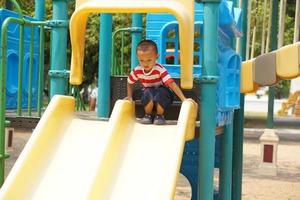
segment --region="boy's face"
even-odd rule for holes
[[[137,56],[141,67],[147,72],[148,72],[155,66],[156,62],[157,59],[159,55],[158,55],[154,49],[150,48],[150,49],[146,51],[138,50],[137,52]]]

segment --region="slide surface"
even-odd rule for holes
[[[98,199],[106,200],[113,199],[117,200],[128,199],[172,199],[175,191],[176,182],[180,167],[185,140],[193,138],[197,110],[195,105],[189,101],[183,102],[177,125],[167,125],[163,126],[151,125],[144,125],[136,122],[133,103],[123,100],[117,101],[109,122],[77,119],[74,115],[74,98],[58,95],[53,98],[51,102],[6,180],[0,191],[0,199],[15,200],[25,200],[29,199],[44,200],[73,199],[71,200]]]

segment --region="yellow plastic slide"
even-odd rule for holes
[[[44,200],[84,200],[88,199],[103,200],[117,200],[128,199],[132,200],[151,199],[172,199],[174,195],[176,182],[180,167],[185,140],[193,138],[197,110],[196,105],[189,101],[183,102],[177,125],[167,125],[163,126],[151,125],[143,125],[136,122],[135,116],[134,103],[123,100],[117,101],[109,122],[85,120],[75,118],[74,113],[75,102],[72,97],[56,95],[51,102],[6,180],[0,191],[0,200],[25,200],[29,199]]]

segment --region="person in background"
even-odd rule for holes
[[[94,111],[97,112],[98,96],[98,87],[95,87],[92,91],[90,97],[89,109],[90,111]]]

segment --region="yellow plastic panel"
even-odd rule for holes
[[[189,101],[185,101],[182,105],[177,125],[166,125],[162,126],[154,125],[145,125],[138,123],[134,119],[124,115],[120,118],[114,121],[116,129],[112,136],[111,143],[107,151],[107,158],[103,160],[101,167],[98,171],[98,175],[95,177],[96,181],[92,188],[92,191],[88,199],[106,199],[112,200],[129,199],[133,200],[148,199],[173,199],[175,193],[176,183],[180,168],[185,141],[192,125],[195,124],[195,117],[197,110],[195,105]],[[128,110],[132,110],[133,104],[124,104],[127,102],[119,100],[115,107],[121,105],[129,107]]]
[[[136,122],[134,104],[128,101],[121,100],[117,101],[109,122],[83,120],[74,118],[73,112],[75,104],[73,97],[55,96],[52,100],[34,132],[9,175],[0,191],[0,199],[5,200],[23,199],[46,200],[64,200],[68,199],[77,200],[97,200],[101,199],[112,200],[129,199],[133,200],[148,199],[173,199],[183,153],[184,146],[187,134],[192,135],[190,129],[195,125],[196,107],[191,101],[183,101],[177,125],[167,125],[163,126],[153,125],[144,125]]]
[[[179,33],[181,53],[180,52],[181,68],[181,87],[185,89],[191,89],[193,85],[193,51],[194,29],[194,1],[190,0],[76,0],[76,8],[70,20],[70,29],[72,48],[72,53],[70,81],[71,84],[79,85],[82,81],[85,39],[86,22],[89,14],[94,13],[163,13],[165,12],[173,14],[177,18],[179,25]]]
[[[240,91],[242,93],[251,93],[257,90],[258,86],[254,81],[253,72],[253,67],[254,59],[252,60],[250,60],[242,62],[241,70]]]
[[[299,63],[299,43],[295,43],[295,44],[288,45],[281,48],[277,51],[276,52],[276,71],[278,76],[283,79],[292,79],[296,77],[300,74]]]

